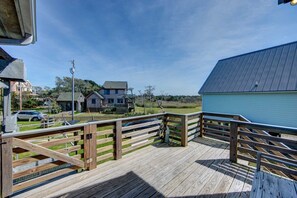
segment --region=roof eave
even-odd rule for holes
[[[15,24],[19,24],[19,28],[18,26],[20,32],[17,33],[13,32],[8,31],[10,30],[3,29],[3,31],[6,36],[2,36],[0,39],[0,44],[7,45],[26,45],[33,44],[35,43],[37,39],[36,20],[36,0],[15,0],[14,2],[15,6],[14,9],[10,9],[13,7],[8,7],[8,11],[16,13],[17,17],[18,18],[11,19],[13,20]],[[1,20],[5,20],[7,15],[3,15]]]

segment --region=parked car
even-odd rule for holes
[[[24,110],[16,112],[17,116],[17,120],[24,120],[39,121],[45,118],[46,118],[46,114],[44,114],[40,112],[33,110]]]

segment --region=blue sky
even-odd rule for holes
[[[1,46],[13,56],[24,60],[27,68],[27,78],[34,86],[55,86],[55,76],[69,76],[70,60],[75,58],[76,64],[76,78],[91,79],[101,85],[106,80],[126,80],[136,93],[148,85],[156,86],[156,93],[196,95],[198,91],[216,63],[220,59],[297,40],[297,6],[283,5],[277,6],[277,0],[251,0],[247,1],[229,0],[212,0],[208,1],[188,0],[99,0],[37,0],[37,22],[38,40],[36,44],[24,47],[16,46]]]

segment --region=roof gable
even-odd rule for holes
[[[95,95],[99,98],[103,100],[104,98],[101,94],[95,91],[93,91],[93,92],[89,94],[86,98],[88,98],[93,95]]]
[[[200,94],[209,93],[225,93],[248,92],[264,92],[287,91],[297,91],[297,42],[294,42],[262,50],[225,59],[219,60],[209,76],[199,91]]]
[[[128,85],[127,81],[105,81],[103,85],[103,88],[106,89],[128,89]]]
[[[57,101],[72,101],[72,92],[62,92],[57,99]],[[75,92],[74,95],[74,101],[83,101],[84,99],[84,97],[82,93],[80,92]]]

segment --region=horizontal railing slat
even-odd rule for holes
[[[114,129],[110,129],[106,130],[98,131],[96,132],[97,136],[105,135],[109,135],[114,134]]]
[[[239,152],[248,153],[252,155],[256,158],[258,151],[250,149],[243,147],[238,147],[238,150]],[[265,153],[265,155],[277,158],[278,159],[280,159],[286,162],[294,163],[297,164],[297,160],[287,158],[279,156],[273,155],[274,154]]]
[[[97,146],[99,144],[108,143],[114,141],[114,138],[112,137],[109,138],[97,139]]]
[[[96,152],[99,153],[107,151],[114,149],[114,145],[107,145],[109,146],[100,147],[102,148],[97,148]]]
[[[275,146],[261,143],[253,141],[240,139],[237,141],[240,143],[246,144],[252,146],[256,146],[270,150],[273,150],[281,152],[288,154],[290,154],[297,155],[297,150],[288,149],[283,147]]]
[[[241,121],[237,121],[233,120],[231,122],[237,123],[239,127],[243,127],[248,128],[258,129],[266,131],[279,133],[282,134],[287,134],[296,135],[297,133],[297,128],[288,127],[280,126],[270,125],[266,124],[254,123],[250,123]]]
[[[131,146],[123,149],[123,154],[125,154],[131,151],[138,149],[138,148],[146,146],[151,144],[158,140],[160,140],[160,138],[158,137],[153,139],[147,141],[147,142],[142,143],[136,146]]]
[[[211,128],[205,127],[204,126],[204,130],[207,132],[213,133],[217,134],[230,136],[230,132],[229,131],[225,131]]]
[[[126,138],[131,137],[136,135],[140,135],[146,133],[147,133],[161,129],[160,128],[160,126],[155,126],[148,128],[135,131],[127,133],[123,133],[122,136],[122,138]]]
[[[137,142],[145,140],[149,138],[157,135],[159,133],[157,132],[153,132],[151,133],[137,137],[124,141],[122,143],[123,146],[130,144],[137,143]]]
[[[63,175],[67,174],[76,170],[80,168],[79,167],[73,166],[71,167],[62,169],[45,175],[38,177],[34,179],[23,182],[19,184],[14,185],[13,187],[13,191],[18,191],[32,186],[43,182],[57,177]]]
[[[266,162],[261,162],[261,166],[262,165],[267,168],[276,170],[284,172],[284,173],[293,175],[297,175],[297,170],[293,170],[288,168],[285,168],[285,167],[270,163]],[[240,154],[238,154],[238,158],[244,160],[249,161],[253,163],[257,163],[257,160]]]
[[[132,125],[130,126],[126,126],[122,127],[122,131],[124,132],[129,130],[136,129],[144,127],[153,125],[157,125],[161,123],[161,120],[157,120],[157,121],[148,122],[139,124]]]
[[[108,154],[101,155],[97,157],[97,162],[98,162],[109,159],[110,158],[114,157],[114,154],[112,153],[106,153]]]
[[[253,137],[260,138],[267,140],[278,142],[282,142],[282,143],[294,145],[294,144],[297,145],[297,141],[288,139],[282,138],[271,136],[261,134],[253,133],[246,132],[242,131],[239,131],[239,135],[245,135],[249,137]]]
[[[196,119],[192,119],[188,121],[188,123],[189,125],[195,123],[199,123],[200,119],[198,118],[194,118]]]
[[[218,139],[219,140],[230,141],[230,138],[226,136],[223,136],[212,133],[206,132],[204,134],[207,136]]]

